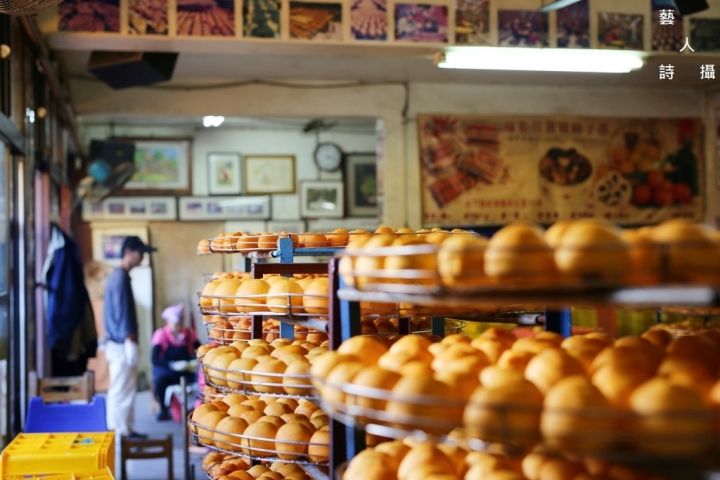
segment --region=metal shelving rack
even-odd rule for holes
[[[546,288],[509,291],[500,289],[482,294],[441,296],[365,291],[347,287],[339,274],[339,258],[334,258],[329,262],[330,289],[330,321],[328,327],[331,350],[336,350],[344,340],[360,334],[360,301],[416,304],[428,307],[439,306],[465,307],[530,303],[546,305],[545,329],[567,337],[571,335],[572,323],[569,307],[577,305],[589,306],[646,307],[679,304],[690,306],[720,306],[720,289],[709,286],[675,286],[575,289],[555,289],[551,286]],[[330,466],[331,476],[343,464],[365,448],[365,432],[331,418],[331,435]],[[474,321],[484,321],[480,317]]]

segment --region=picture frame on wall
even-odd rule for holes
[[[296,186],[295,167],[296,159],[294,155],[246,155],[243,160],[243,171],[244,193],[248,195],[283,194],[292,194],[296,192]]]
[[[178,202],[179,220],[196,221],[241,220],[265,220],[271,217],[270,196],[223,196],[201,197],[193,196],[191,197],[181,197]]]
[[[100,202],[94,203],[84,201],[82,207],[82,219],[87,222],[106,221],[175,221],[177,217],[177,203],[175,197],[110,197]]]
[[[209,153],[207,157],[208,169],[208,191],[209,195],[238,195],[242,194],[241,164],[241,155],[238,153]]]
[[[135,227],[126,228],[113,226],[114,227],[101,227],[92,229],[92,237],[93,259],[97,260],[112,266],[119,266],[122,259],[122,245],[126,237],[131,236],[138,236],[145,244],[150,244],[148,232],[148,228],[142,227],[133,228]],[[144,255],[141,265],[147,267],[150,263],[150,255]]]
[[[122,193],[130,195],[146,195],[151,194],[164,195],[189,195],[192,190],[191,139],[187,138],[116,138],[115,141],[127,142],[135,145],[134,159],[136,171],[130,181],[124,185]]]
[[[379,213],[378,202],[378,191],[377,164],[376,153],[368,153],[348,154],[345,163],[345,182],[347,211],[348,216],[377,217]]]
[[[342,181],[305,181],[301,183],[301,190],[300,194],[301,202],[301,215],[303,218],[344,217],[344,185]]]
[[[270,232],[305,233],[307,230],[306,224],[304,220],[278,220],[274,221],[267,221],[267,231]]]

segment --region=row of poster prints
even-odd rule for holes
[[[683,45],[683,19],[670,0],[649,0],[652,4],[652,38],[649,46],[643,37],[645,16],[641,14],[598,13],[597,47],[639,50],[678,51]],[[394,4],[394,40],[403,42],[448,43],[451,26],[448,6],[401,2]],[[235,0],[177,0],[176,36],[237,36],[235,29]],[[299,1],[290,1],[289,37],[295,39],[343,41],[343,3]],[[67,0],[59,5],[59,31],[120,32],[120,0]],[[548,14],[530,10],[498,9],[498,46],[539,47],[551,46]],[[455,0],[454,43],[461,45],[494,45],[490,38],[490,0]],[[387,0],[352,0],[350,7],[350,33],[354,40],[388,40]],[[562,48],[590,48],[590,0],[583,0],[558,11],[555,16],[557,36],[556,46]],[[243,37],[279,38],[281,33],[281,0],[241,0]],[[169,35],[168,0],[128,0],[128,33],[140,35]],[[720,19],[694,18],[690,20],[691,43],[696,51],[720,51]],[[660,25],[660,10],[674,10],[673,25]]]

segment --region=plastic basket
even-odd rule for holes
[[[0,456],[0,478],[4,480],[12,476],[47,475],[66,474],[76,472],[89,472],[104,468],[108,468],[110,472],[114,472],[115,457],[114,444],[114,432],[102,433],[48,433],[20,434],[3,450]]]
[[[15,475],[3,476],[1,480],[115,480],[113,475],[109,468],[105,467],[104,469],[75,473],[67,473],[52,475],[33,475],[29,476],[25,475]]]

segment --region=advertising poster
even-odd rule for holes
[[[703,163],[702,123],[699,119],[624,119],[557,117],[491,117],[420,115],[418,119],[422,181],[423,223],[429,225],[496,225],[518,220],[549,224],[560,219],[601,218],[624,224],[654,223],[672,217],[682,217],[700,221],[703,215],[700,177]]]
[[[683,23],[682,17],[673,0],[651,0],[652,14],[651,21],[652,43],[652,50],[657,51],[678,51],[684,46]]]

